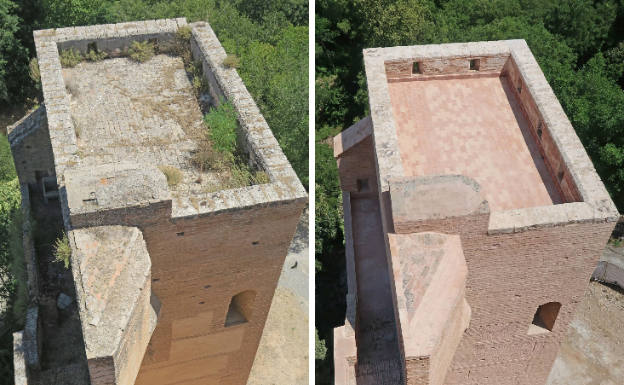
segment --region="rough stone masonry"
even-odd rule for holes
[[[365,49],[364,55],[371,115],[336,136],[334,144],[343,196],[348,282],[346,324],[334,330],[335,384],[538,385],[546,382],[561,341],[619,215],[570,123],[524,40]]]
[[[284,260],[307,197],[305,191],[236,70],[222,65],[226,54],[210,26],[203,22],[188,24],[185,19],[170,19],[43,30],[34,33],[45,105],[10,128],[9,137],[23,191],[56,190],[71,248],[71,266],[89,381],[93,384],[246,384]],[[192,168],[191,157],[198,148],[191,131],[201,125],[202,114],[180,57],[161,53],[145,63],[132,62],[125,54],[133,41],[151,41],[162,49],[174,44],[178,28],[190,27],[193,59],[200,63],[209,88],[209,98],[215,106],[227,100],[234,105],[239,123],[238,141],[249,158],[249,166],[266,172],[270,182],[233,189],[213,189],[205,184],[215,178],[211,172]],[[39,369],[39,353],[47,338],[37,324],[37,291],[31,293],[32,322],[17,336],[15,349],[16,383],[67,383],[58,378],[47,378]],[[96,62],[83,62],[72,68],[62,68],[59,53],[70,48],[84,53],[93,48],[107,53],[109,58]],[[178,167],[182,176],[180,183],[171,187],[159,166]],[[28,257],[29,275],[36,275],[34,257]],[[45,185],[51,176],[56,183]],[[66,363],[74,370],[76,363]]]

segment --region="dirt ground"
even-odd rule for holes
[[[597,282],[591,282],[579,307],[575,319],[571,324],[566,338],[561,348],[546,385],[624,385],[624,291],[616,287],[607,286]]]
[[[308,384],[308,278],[309,274],[308,237],[308,211],[305,210],[283,267],[278,286],[274,296],[263,334],[247,385],[291,385]]]

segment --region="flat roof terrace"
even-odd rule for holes
[[[78,151],[82,166],[93,166],[116,162],[131,162],[138,166],[168,166],[178,168],[184,177],[178,186],[194,189],[196,193],[209,188],[211,183],[218,184],[214,173],[202,172],[191,164],[191,156],[197,145],[194,139],[205,128],[202,122],[203,115],[181,58],[160,53],[144,63],[138,63],[127,57],[107,59],[97,62],[82,61],[76,67],[63,69],[63,76],[70,98],[71,114],[77,139]]]
[[[577,222],[599,222],[615,220],[619,215],[584,148],[524,39],[496,41],[370,48],[363,51],[368,90],[379,193],[389,192],[391,184],[405,179],[436,178],[442,175],[460,174],[479,185],[479,192],[488,202],[489,210],[488,234],[525,231],[532,228]]]
[[[395,120],[401,160],[406,176],[425,176],[458,174],[470,177],[477,181],[483,190],[492,211],[507,210],[564,203],[541,155],[537,144],[530,133],[528,123],[506,77],[493,74],[483,76],[465,75],[461,77],[430,77],[426,79],[405,79],[389,80],[388,84],[392,110]]]
[[[305,191],[254,101],[234,68],[224,64],[226,53],[210,26],[203,22],[189,24],[181,18],[35,31],[35,39],[58,186],[61,198],[69,207],[63,213],[73,217],[74,221],[85,220],[94,213],[158,204],[174,218],[193,216],[275,202],[307,199]],[[153,50],[155,54],[146,61],[131,55],[138,51]],[[217,126],[226,143],[217,148],[212,132]],[[131,48],[138,41],[138,48]]]

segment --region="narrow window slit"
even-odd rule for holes
[[[414,61],[412,67],[412,74],[421,74],[420,62],[418,62]]]
[[[471,59],[470,62],[470,70],[477,71],[479,71],[480,67],[480,59]]]

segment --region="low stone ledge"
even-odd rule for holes
[[[305,190],[296,176],[278,143],[261,113],[236,70],[237,69],[223,67],[223,61],[227,55],[210,26],[204,22],[191,23],[193,37],[192,44],[194,55],[200,57],[204,64],[204,75],[210,74],[207,79],[215,84],[226,99],[232,103],[236,109],[242,132],[243,139],[247,142],[246,146],[255,163],[269,175],[272,184],[281,182],[286,191],[264,191],[270,195],[277,195],[277,199],[297,199],[307,196]],[[270,186],[270,190],[280,186]]]
[[[592,279],[601,282],[616,285],[624,289],[624,247],[616,247],[610,244],[605,249],[595,270],[592,275]]]
[[[368,137],[373,134],[372,120],[370,116],[369,116],[362,119],[337,135],[333,138],[334,147],[333,145],[334,157],[336,158],[340,157],[343,153],[359,143]]]
[[[421,221],[479,214],[488,214],[489,206],[477,182],[468,177],[460,175],[442,175],[440,176],[412,177],[394,178],[389,180],[390,197],[392,206],[392,215],[395,231],[400,234],[405,231],[410,232],[411,224]]]
[[[598,211],[590,205],[584,202],[573,202],[564,204],[526,208],[514,210],[491,212],[488,227],[488,235],[516,233],[535,229],[562,226],[578,223],[594,223],[611,222],[616,221],[605,217],[602,212]]]

